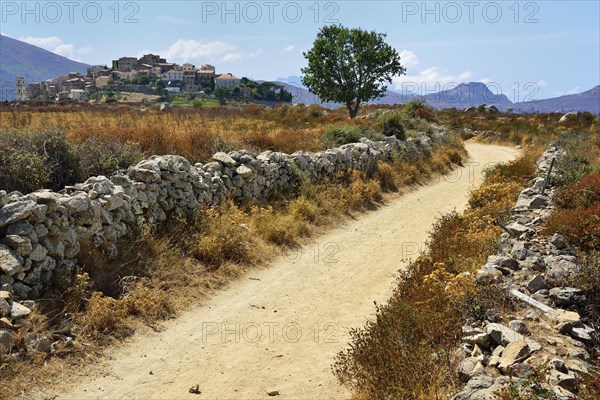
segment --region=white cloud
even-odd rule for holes
[[[419,59],[415,53],[411,51],[407,50],[403,50],[399,53],[400,57],[402,66],[404,66],[408,70],[418,65],[419,63]]]
[[[469,70],[456,74],[452,74],[435,66],[421,70],[414,74],[403,75],[394,78],[392,82],[394,86],[395,90],[404,91],[415,91],[421,94],[431,93],[449,89],[460,83],[465,82],[471,79],[474,74]]]
[[[91,47],[76,48],[74,44],[65,43],[63,40],[56,36],[51,36],[49,37],[23,37],[18,39],[22,41],[42,48],[68,58],[78,61],[80,61],[79,56],[91,53],[92,49]]]
[[[455,74],[436,66],[418,68],[420,60],[415,52],[405,49],[399,53],[401,63],[407,70],[407,74],[393,78],[392,82],[392,86],[394,90],[402,92],[416,92],[423,95],[449,89],[461,83],[472,80],[473,74],[470,70]],[[491,82],[491,80],[485,79],[480,81],[484,81]]]
[[[293,45],[288,45],[282,49],[280,54],[284,55],[285,54],[289,53],[295,49],[295,46]]]
[[[235,49],[235,46],[229,43],[218,41],[203,42],[194,40],[186,40],[180,39],[173,44],[172,44],[168,50],[164,52],[167,59],[172,60],[188,61],[196,59],[211,58],[225,54]]]
[[[178,62],[187,62],[198,61],[203,62],[207,61],[212,62],[235,62],[247,58],[256,57],[263,53],[260,49],[254,52],[249,53],[243,52],[238,50],[237,46],[231,43],[222,41],[208,41],[206,42],[194,40],[187,40],[179,39],[166,50],[159,53],[164,54],[167,60],[172,60]]]
[[[221,58],[221,60],[227,62],[235,62],[240,60],[244,57],[241,54],[237,53],[229,53],[225,55]]]

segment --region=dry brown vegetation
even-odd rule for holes
[[[76,337],[73,345],[61,350],[58,357],[25,353],[25,359],[18,361],[7,356],[0,368],[5,396],[25,398],[33,382],[41,383],[51,381],[63,371],[94,359],[104,346],[127,337],[144,325],[153,326],[162,320],[173,316],[192,302],[198,302],[250,269],[267,264],[272,257],[304,242],[305,238],[329,229],[350,214],[377,207],[383,200],[384,192],[409,190],[411,185],[427,182],[431,177],[445,172],[462,163],[465,153],[459,137],[433,150],[431,154],[416,158],[397,158],[391,164],[379,163],[376,171],[370,175],[352,170],[320,184],[304,184],[298,197],[260,206],[225,202],[219,206],[201,210],[187,218],[170,218],[168,223],[158,227],[147,227],[135,237],[120,245],[118,259],[111,259],[90,245],[84,244],[78,260],[82,270],[75,284],[58,285],[39,302],[40,308],[34,319],[37,323],[21,329],[48,334],[56,331],[63,324],[70,323],[70,332]]]
[[[229,151],[247,148],[258,150],[276,150],[290,153],[299,150],[322,150],[323,144],[321,137],[325,124],[346,122],[343,112],[320,109],[320,107],[282,106],[272,109],[254,105],[236,108],[215,107],[194,109],[176,108],[166,111],[159,111],[156,107],[123,105],[105,106],[61,106],[52,107],[22,107],[15,109],[5,105],[0,108],[0,131],[41,131],[52,129],[64,132],[70,141],[80,142],[88,138],[112,140],[122,143],[132,142],[137,143],[146,155],[178,154],[193,162],[205,161],[217,151]]]
[[[477,287],[469,274],[481,265],[487,257],[495,251],[495,241],[502,231],[492,223],[498,213],[512,206],[526,179],[535,169],[536,154],[526,153],[524,157],[508,164],[498,166],[489,171],[482,186],[472,193],[469,208],[464,214],[450,213],[440,218],[433,228],[428,245],[428,250],[402,273],[392,296],[387,304],[378,306],[375,320],[368,322],[365,327],[351,332],[352,339],[349,349],[338,354],[333,370],[341,382],[352,387],[358,398],[381,399],[385,398],[416,399],[447,398],[450,389],[458,384],[454,371],[454,349],[459,340],[464,319],[490,312],[491,305],[502,303],[502,294],[488,287],[483,290]]]
[[[472,273],[485,263],[487,256],[496,252],[497,240],[502,231],[492,223],[496,217],[502,219],[503,211],[512,207],[527,178],[535,171],[535,162],[550,141],[559,140],[570,153],[560,161],[561,183],[580,182],[558,191],[559,199],[577,207],[586,207],[581,201],[573,204],[575,198],[596,199],[596,189],[588,188],[598,177],[592,174],[600,169],[598,117],[585,114],[563,124],[558,123],[559,115],[514,116],[465,113],[449,110],[438,113],[438,118],[462,133],[465,126],[477,131],[477,139],[486,142],[524,145],[524,155],[516,161],[495,167],[488,172],[482,186],[471,194],[468,208],[463,214],[451,213],[440,218],[432,230],[426,253],[409,266],[401,276],[389,302],[378,307],[375,320],[352,332],[352,340],[348,349],[338,354],[333,370],[341,382],[352,388],[357,399],[449,399],[460,387],[453,352],[460,342],[462,327],[467,320],[490,318],[506,313],[513,305],[506,294],[493,286],[482,287],[476,284]],[[578,278],[580,287],[584,287],[591,299],[585,319],[591,325],[598,325],[598,297],[594,292],[598,290],[599,275],[597,245],[589,239],[597,227],[600,215],[596,212],[585,220],[560,221],[559,228],[565,230],[587,224],[590,230],[574,235],[573,245],[587,232],[580,249],[589,251],[588,245],[596,249],[590,254],[582,253],[582,274]],[[583,399],[597,398],[599,385],[597,370],[584,379],[585,390],[580,393]],[[598,343],[592,345],[593,354],[598,354]],[[553,218],[561,218],[560,212]]]
[[[349,214],[378,206],[386,191],[403,191],[461,163],[465,153],[458,137],[455,141],[433,151],[430,156],[411,160],[399,158],[390,164],[379,163],[376,172],[370,176],[354,171],[320,184],[306,185],[297,198],[260,207],[228,202],[218,207],[202,210],[186,219],[171,219],[168,224],[145,230],[129,242],[121,244],[119,259],[112,259],[84,244],[79,260],[83,270],[75,285],[59,286],[40,303],[40,309],[21,331],[52,333],[67,322],[77,340],[54,355],[27,354],[23,360],[3,359],[0,368],[3,397],[27,398],[27,389],[53,380],[64,371],[94,362],[105,345],[128,336],[143,325],[152,326],[184,309],[191,302],[201,300],[251,268],[259,267],[287,248],[303,243],[304,238],[321,232]],[[434,228],[429,253],[415,262],[403,276],[389,304],[379,307],[377,320],[355,333],[350,350],[339,355],[335,369],[341,380],[359,390],[356,398],[444,398],[456,382],[450,352],[458,338],[463,319],[469,316],[493,312],[490,302],[501,294],[479,290],[463,272],[472,271],[493,251],[500,230],[491,223],[499,211],[511,207],[526,177],[533,171],[533,162],[547,142],[556,138],[561,130],[598,131],[598,119],[571,122],[571,128],[557,124],[559,115],[521,116],[467,114],[455,111],[431,113],[417,108],[419,115],[437,120],[461,133],[464,126],[481,131],[499,131],[499,135],[481,135],[479,140],[527,145],[526,158],[490,170],[485,185],[473,193],[468,211],[443,217]],[[257,150],[319,150],[332,143],[324,136],[326,124],[347,125],[344,112],[326,111],[318,107],[278,107],[272,110],[252,105],[244,108],[176,109],[166,112],[120,105],[108,107],[47,106],[18,109],[0,105],[0,132],[32,132],[52,127],[61,131],[69,143],[84,143],[89,139],[135,145],[144,155],[177,153],[199,162],[216,151],[249,148]],[[368,133],[378,128],[375,108],[366,107],[363,112],[371,115],[354,123],[358,128],[341,131]],[[407,131],[420,129],[424,119],[403,121]]]

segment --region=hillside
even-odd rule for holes
[[[524,112],[558,112],[581,111],[586,111],[600,115],[600,84],[587,91],[578,94],[566,95],[555,98],[545,99],[513,104],[515,109]]]
[[[0,101],[9,100],[14,100],[15,96],[15,82],[16,76],[24,76],[27,83],[38,82],[53,78],[73,72],[77,72],[85,74],[89,65],[74,61],[38,47],[0,34],[0,84],[2,88],[0,92]]]

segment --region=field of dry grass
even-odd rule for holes
[[[127,105],[97,106],[74,106],[38,108],[33,107],[13,109],[4,105],[0,110],[0,130],[41,131],[52,129],[63,131],[70,140],[77,142],[92,137],[97,139],[114,140],[121,143],[132,142],[138,143],[145,155],[178,154],[194,162],[207,160],[215,151],[230,151],[245,148],[256,150],[274,150],[288,152],[299,150],[321,150],[324,145],[320,138],[325,124],[345,121],[346,117],[341,111],[328,111],[315,107],[293,107],[283,106],[273,109],[253,105],[237,108],[174,108],[168,111],[159,111],[156,107]]]
[[[380,163],[376,172],[370,176],[356,172],[341,175],[330,181],[304,187],[300,197],[260,207],[229,203],[200,211],[190,219],[175,219],[153,231],[142,230],[134,241],[122,243],[119,260],[110,260],[90,246],[84,246],[79,261],[83,269],[76,284],[57,288],[40,302],[40,310],[24,330],[50,334],[67,321],[76,340],[73,345],[53,355],[26,354],[22,360],[3,358],[0,373],[7,397],[26,398],[26,388],[50,379],[62,370],[95,359],[105,345],[128,336],[143,325],[151,326],[176,314],[192,301],[202,300],[214,290],[307,238],[333,226],[342,218],[378,205],[387,191],[403,191],[461,163],[465,154],[457,134],[454,141],[417,160],[397,159],[391,164]],[[496,212],[512,204],[539,151],[565,127],[557,123],[559,116],[519,116],[475,115],[451,111],[432,113],[421,110],[422,117],[444,123],[460,134],[465,126],[478,131],[494,131],[500,134],[479,134],[479,140],[526,145],[528,157],[490,172],[486,185],[473,194],[471,208],[463,215],[448,215],[435,226],[430,253],[414,264],[388,306],[382,308],[377,324],[357,333],[354,353],[341,354],[337,366],[339,376],[348,382],[363,382],[348,365],[352,363],[378,382],[395,382],[418,398],[429,398],[451,382],[447,380],[448,366],[418,352],[416,347],[402,347],[397,350],[415,356],[397,368],[390,368],[388,340],[398,340],[398,334],[410,333],[417,346],[434,346],[438,351],[426,353],[442,355],[450,346],[461,315],[436,288],[435,282],[449,279],[458,290],[469,283],[452,279],[479,264],[492,249],[499,230],[490,224]],[[194,161],[206,161],[215,151],[245,148],[291,152],[298,150],[320,150],[335,143],[325,135],[327,125],[348,126],[349,122],[344,112],[301,106],[267,109],[257,106],[238,108],[175,109],[165,112],[128,105],[98,106],[32,106],[16,109],[3,105],[0,109],[0,136],[13,138],[21,134],[55,129],[64,135],[66,146],[91,140],[133,145],[143,156],[153,154],[180,154]],[[381,129],[376,108],[365,107],[365,117],[353,121],[351,132],[377,134]],[[590,132],[598,129],[598,119],[574,121],[571,128]],[[426,121],[413,115],[403,118],[404,130],[419,129]],[[447,239],[464,237],[460,245]],[[374,331],[382,341],[372,341]],[[465,307],[473,301],[464,297]],[[16,345],[23,347],[22,337]]]
[[[175,315],[189,304],[198,301],[250,269],[262,266],[275,256],[334,226],[349,215],[376,207],[383,201],[385,192],[410,190],[411,185],[421,184],[463,162],[465,154],[461,140],[455,135],[452,140],[419,159],[397,158],[392,164],[380,163],[372,175],[351,171],[319,184],[306,184],[297,198],[277,201],[267,206],[253,206],[228,202],[212,208],[200,210],[190,218],[170,220],[168,224],[152,229],[143,229],[137,237],[121,244],[118,259],[110,259],[91,246],[84,244],[78,260],[82,270],[76,282],[55,288],[41,300],[32,324],[21,329],[50,335],[68,321],[71,333],[77,338],[72,345],[51,355],[25,354],[21,360],[4,356],[0,372],[8,397],[26,397],[26,390],[34,382],[40,384],[66,368],[95,358],[104,346],[128,336],[144,325],[152,326]],[[189,157],[204,157],[216,150],[229,149],[216,147],[221,137],[233,148],[245,147],[248,137],[255,137],[254,148],[290,151],[300,149],[319,150],[328,145],[328,139],[323,138],[324,126],[330,124],[349,124],[345,115],[310,107],[265,109],[250,106],[242,110],[220,109],[195,111],[179,110],[163,113],[155,110],[137,114],[130,108],[114,107],[114,113],[106,110],[42,110],[13,112],[2,109],[2,130],[17,130],[22,133],[51,125],[67,133],[67,144],[88,135],[100,138],[107,136],[119,141],[139,140],[145,149],[159,149],[161,154],[181,151]],[[375,116],[356,121],[356,126],[373,127],[377,124]],[[190,149],[190,140],[205,141]],[[170,141],[155,132],[169,132]],[[24,348],[24,337],[17,342],[17,348]],[[208,151],[206,143],[214,144]],[[37,367],[45,364],[43,372]]]

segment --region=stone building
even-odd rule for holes
[[[25,80],[25,78],[19,75],[16,79],[16,100],[19,101],[24,101],[28,99],[27,96],[27,90]]]

